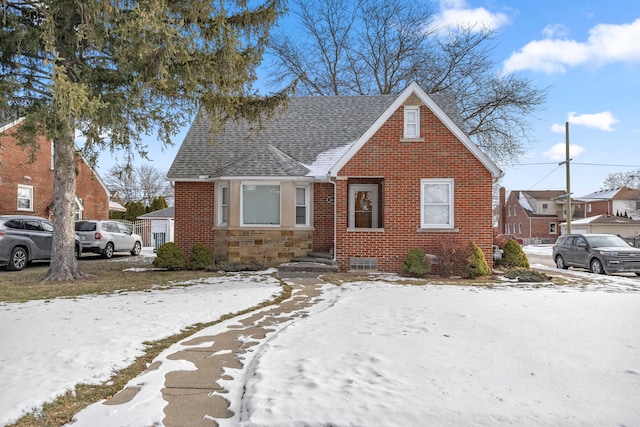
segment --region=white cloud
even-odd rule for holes
[[[590,114],[584,114],[578,115],[574,112],[569,112],[567,121],[571,124],[588,127],[610,132],[613,131],[612,125],[618,122],[611,112],[607,111],[603,112]],[[551,127],[551,131],[555,133],[564,133],[566,128],[566,124],[553,124]]]
[[[542,153],[544,156],[549,158],[553,160],[559,161],[566,160],[566,143],[558,143],[553,146],[548,150]],[[576,144],[570,144],[569,149],[571,159],[574,158],[584,152],[585,148]]]
[[[565,26],[561,24],[550,24],[545,27],[542,31],[543,35],[547,38],[561,37],[565,37],[569,34],[569,29]]]
[[[528,69],[535,71],[541,71],[549,74],[565,72],[567,67],[589,64],[603,65],[616,62],[640,62],[640,43],[636,43],[640,38],[640,18],[631,23],[619,25],[603,24],[598,24],[590,30],[588,39],[584,42],[566,39],[555,39],[535,40],[530,42],[506,60],[503,67],[503,71],[510,72]],[[556,35],[556,29],[548,27],[542,32],[546,35]]]
[[[569,123],[602,130],[605,131],[613,131],[612,124],[619,122],[614,117],[612,113],[608,111],[599,113],[576,115],[575,111],[568,114],[568,119]]]
[[[443,31],[447,29],[456,28],[460,26],[472,28],[479,30],[484,29],[497,29],[509,23],[509,17],[502,13],[497,13],[491,12],[484,8],[469,8],[465,0],[441,0],[440,5],[441,12],[436,14],[432,23],[428,28],[432,31]]]

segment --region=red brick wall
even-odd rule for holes
[[[36,138],[38,148],[34,162],[30,162],[30,156],[28,150],[22,150],[13,134],[15,127],[0,135],[0,214],[19,214],[36,215],[44,217],[49,217],[48,207],[53,199],[54,183],[54,172],[51,168],[51,143],[47,138],[40,136]],[[108,218],[108,193],[82,158],[78,156],[76,191],[77,196],[83,200],[85,218],[98,219]],[[32,185],[34,198],[32,211],[17,210],[17,184]]]
[[[197,182],[176,182],[174,204],[175,208],[174,227],[174,241],[181,249],[186,257],[189,258],[193,245],[197,243],[203,244],[214,251],[215,201],[215,187],[213,183]]]
[[[398,272],[407,253],[413,248],[418,247],[429,252],[444,239],[457,239],[467,242],[474,240],[485,254],[488,263],[492,266],[492,178],[490,173],[439,120],[427,107],[422,107],[420,113],[420,126],[423,142],[400,142],[403,135],[403,110],[401,106],[339,173],[343,177],[384,177],[384,231],[347,231],[347,211],[348,189],[346,180],[337,180],[337,258],[340,269],[344,271],[349,270],[349,260],[353,257],[378,257],[378,271]],[[420,231],[420,182],[421,178],[454,178],[454,225],[458,231]]]
[[[90,167],[78,155],[77,160],[76,193],[83,201],[84,212],[83,213],[83,219],[109,219],[109,197],[108,190],[99,182],[98,178]]]
[[[529,216],[525,213],[514,192],[511,192],[507,200],[503,214],[504,216],[503,229],[502,234],[512,234],[519,238],[527,239],[527,238],[531,237],[531,232],[529,220]]]
[[[313,251],[320,252],[327,252],[333,248],[334,240],[334,203],[330,203],[328,199],[334,196],[334,188],[333,184],[327,183],[314,183],[313,200],[313,206],[314,210],[313,225],[314,229],[313,234]]]

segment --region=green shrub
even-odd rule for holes
[[[505,245],[503,251],[503,262],[499,265],[505,266],[511,268],[520,267],[524,268],[529,269],[530,267],[527,257],[519,243],[514,240],[509,240]]]
[[[462,276],[466,266],[469,255],[469,245],[464,243],[458,239],[449,239],[447,238],[440,241],[438,245],[434,249],[434,254],[437,261],[434,265],[435,272],[442,277]]]
[[[426,258],[424,251],[418,248],[414,248],[407,254],[403,263],[401,267],[401,271],[405,274],[410,276],[419,277],[423,277],[431,272],[431,267],[430,263]]]
[[[213,254],[211,250],[203,244],[197,243],[193,246],[189,260],[189,268],[192,270],[203,270],[213,265]]]
[[[482,251],[475,242],[471,241],[469,247],[470,254],[467,259],[467,265],[466,265],[462,275],[464,277],[473,279],[482,276],[487,276],[491,274],[490,268]]]
[[[180,270],[186,267],[185,257],[179,247],[174,242],[168,242],[159,247],[156,254],[156,257],[153,261],[153,265],[158,268],[165,268],[169,270]]]
[[[504,278],[516,279],[520,282],[549,282],[553,279],[546,274],[538,271],[522,268],[517,268],[510,270],[504,274]]]

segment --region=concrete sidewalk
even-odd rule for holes
[[[228,392],[216,383],[221,379],[232,379],[227,376],[223,378],[223,369],[228,368],[241,369],[245,353],[275,330],[275,325],[306,316],[305,309],[314,304],[321,292],[322,280],[317,278],[297,278],[285,280],[293,288],[292,297],[277,305],[238,317],[238,324],[216,335],[199,337],[181,342],[182,346],[193,346],[168,356],[169,360],[185,360],[190,362],[197,368],[192,371],[174,371],[166,374],[162,396],[168,403],[164,410],[164,418],[163,422],[166,427],[212,427],[218,424],[209,418],[227,418],[233,415],[229,410],[229,401],[218,395]],[[131,386],[121,391],[103,404],[108,405],[120,405],[128,402],[134,398],[139,390]],[[147,370],[158,369],[153,364]]]

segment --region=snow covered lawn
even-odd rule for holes
[[[267,275],[232,275],[221,278],[210,278],[192,286],[177,286],[169,290],[159,290],[148,292],[132,292],[67,299],[60,298],[50,301],[33,301],[26,303],[0,303],[0,421],[0,425],[5,425],[80,383],[98,384],[111,377],[112,373],[131,364],[144,350],[143,342],[161,339],[179,332],[186,327],[197,323],[214,321],[223,315],[247,309],[280,293],[281,289],[278,281]]]
[[[640,425],[640,278],[586,275],[588,283],[577,286],[525,285],[498,282],[492,287],[427,285],[415,286],[394,284],[392,275],[388,281],[368,281],[325,286],[321,300],[309,309],[309,316],[283,324],[248,352],[244,370],[228,370],[231,380],[222,385],[230,389],[234,418],[217,421],[223,426],[341,426],[576,425]],[[274,279],[262,274],[229,277],[218,282],[168,290],[0,305],[0,343],[0,426],[80,382],[101,382],[114,370],[126,366],[142,349],[142,342],[167,336],[190,324],[211,320],[268,299],[280,289]],[[141,381],[146,401],[116,406],[92,405],[73,427],[162,425],[162,381]],[[195,335],[211,335],[233,324],[231,320],[204,330]],[[177,351],[178,345],[165,351],[164,355]]]

